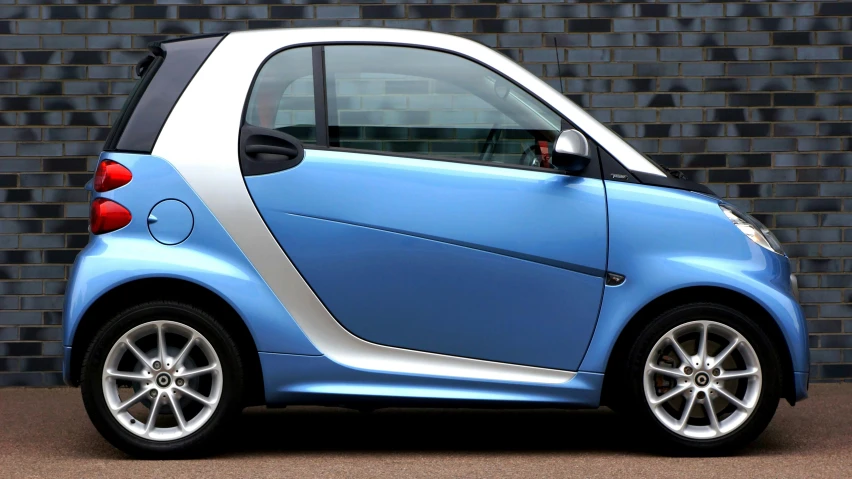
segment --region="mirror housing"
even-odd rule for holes
[[[575,173],[583,170],[590,164],[590,150],[589,143],[583,134],[574,129],[569,129],[561,132],[554,144],[554,151],[552,155],[551,162],[554,168],[562,171]]]

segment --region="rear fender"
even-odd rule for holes
[[[71,346],[80,321],[95,301],[114,288],[132,281],[158,277],[188,281],[210,290],[228,302],[245,322],[259,351],[294,354],[316,355],[320,354],[305,336],[290,315],[209,210],[167,161],[156,156],[112,153],[103,153],[100,158],[119,162],[132,172],[133,178],[129,184],[109,192],[93,195],[114,200],[130,210],[132,217],[130,225],[115,232],[91,237],[90,243],[78,256],[73,267],[65,300],[64,315],[64,345]],[[192,212],[193,220],[192,232],[186,240],[176,245],[165,245],[153,239],[148,229],[148,216],[155,205],[164,199],[176,199],[186,204]]]

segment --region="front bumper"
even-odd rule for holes
[[[806,399],[808,397],[809,381],[809,373],[795,372],[794,375],[795,399],[796,402]]]
[[[798,283],[796,275],[791,273],[790,278],[792,293],[797,302],[799,301],[799,292]]]

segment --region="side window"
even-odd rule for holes
[[[424,49],[392,46],[333,45],[325,47],[325,53],[329,114],[329,140],[332,147],[349,148],[531,166],[549,167],[549,154],[561,129],[561,118],[538,100],[498,74],[474,62],[452,54]]]
[[[252,88],[246,115],[246,123],[256,126],[278,130],[289,134],[308,144],[316,143],[316,126],[311,47],[301,47],[280,52],[268,60],[262,67]]]

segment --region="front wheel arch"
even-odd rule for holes
[[[74,333],[70,362],[70,381],[73,386],[80,386],[83,360],[88,347],[106,320],[133,306],[156,300],[182,302],[210,311],[216,311],[216,318],[234,339],[244,360],[245,406],[265,404],[265,398],[261,366],[257,347],[251,334],[243,319],[230,304],[214,292],[195,283],[179,279],[169,278],[146,278],[128,282],[109,290],[90,305],[82,317]]]
[[[692,303],[716,303],[739,311],[752,319],[761,326],[768,336],[782,364],[781,385],[782,395],[791,405],[795,404],[796,392],[792,359],[787,343],[779,326],[769,313],[759,304],[752,299],[740,293],[723,288],[706,286],[707,287],[690,287],[669,292],[645,305],[640,311],[636,313],[622,330],[610,354],[605,372],[601,403],[610,407],[617,407],[617,399],[621,396],[620,385],[624,384],[621,368],[629,351],[631,343],[648,323],[664,312],[676,307]]]

